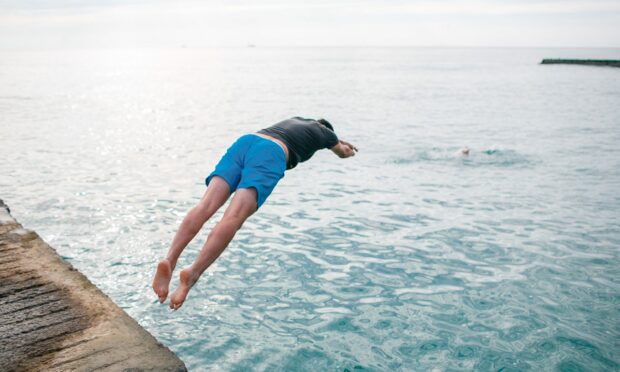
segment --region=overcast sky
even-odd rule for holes
[[[548,46],[620,47],[620,0],[355,0],[183,0],[173,1],[151,0],[0,0],[0,48],[115,47],[166,47],[245,46],[249,44],[260,46]]]

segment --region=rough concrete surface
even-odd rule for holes
[[[85,277],[64,260],[34,232],[25,229],[12,218],[7,206],[0,199],[0,371],[186,371],[184,364],[167,348],[162,345]]]

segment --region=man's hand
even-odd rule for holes
[[[355,146],[350,143],[346,142],[347,141],[340,140],[338,144],[330,149],[332,151],[341,158],[347,158],[355,155],[355,153],[359,150]]]

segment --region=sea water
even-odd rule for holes
[[[619,58],[619,49],[257,48],[204,49],[0,50],[0,194],[20,222],[34,230],[149,331],[180,356],[191,370],[376,370],[554,370],[571,371],[618,370],[620,366],[620,68],[538,64],[543,57]],[[267,202],[245,225],[218,261],[212,265],[191,292],[184,306],[174,313],[159,303],[149,287],[157,261],[165,255],[180,221],[205,192],[204,179],[235,138],[296,115],[331,120],[338,135],[360,148],[356,157],[342,160],[325,150],[287,173]],[[216,214],[184,252],[178,267],[190,265],[222,212]],[[470,156],[459,153],[466,146]]]

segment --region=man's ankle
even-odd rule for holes
[[[174,270],[176,266],[176,260],[174,260],[168,257],[167,257],[162,260],[163,261],[165,261],[170,265],[171,271],[175,271]]]
[[[192,279],[192,281],[198,281],[196,280],[200,277],[200,273],[192,264],[184,269],[185,270],[189,271],[190,276]]]

